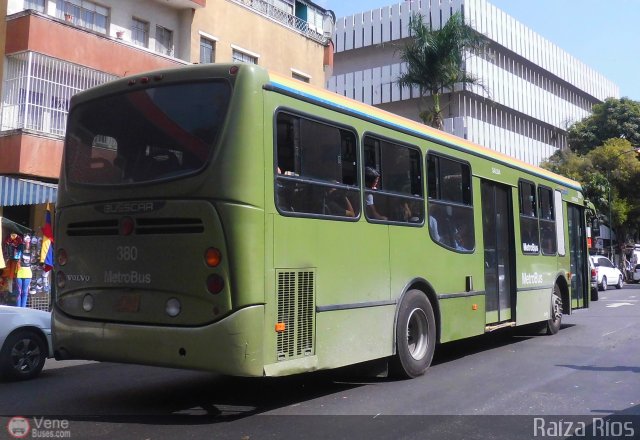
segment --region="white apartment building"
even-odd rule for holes
[[[409,36],[408,23],[413,12],[422,14],[435,31],[454,13],[461,10],[466,23],[488,38],[488,51],[482,56],[466,53],[466,70],[480,79],[486,90],[476,86],[459,87],[441,97],[446,131],[535,165],[567,145],[567,129],[573,123],[589,115],[593,106],[609,97],[619,98],[618,86],[556,45],[485,0],[408,0],[403,2],[337,19],[334,37],[335,47],[333,76],[328,80],[327,89],[418,121],[418,89],[399,88],[396,82],[404,67],[399,58],[399,52]]]

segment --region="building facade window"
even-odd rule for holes
[[[292,71],[292,78],[303,82],[308,83],[310,82],[310,77],[294,71]]]
[[[173,55],[173,31],[170,30],[161,26],[157,25],[156,27],[155,50],[158,53],[171,56]]]
[[[211,40],[207,38],[201,37],[200,40],[200,64],[215,63],[215,41]]]
[[[133,17],[132,20],[132,42],[137,45],[147,48],[149,47],[149,23],[140,19]]]
[[[235,62],[241,62],[253,64],[258,64],[258,59],[257,57],[241,51],[236,49],[233,49],[232,56],[232,61]]]
[[[109,16],[109,9],[87,0],[58,0],[57,4],[58,18],[64,19],[70,21],[79,26],[102,33],[106,33],[107,31]]]
[[[39,12],[44,13],[45,11],[45,0],[24,0],[24,6],[23,6],[25,10],[29,9],[38,11]]]
[[[288,13],[293,15],[294,13],[294,1],[292,0],[269,0],[269,3],[276,7],[277,8],[282,10]]]

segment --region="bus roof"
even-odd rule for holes
[[[276,90],[324,105],[345,113],[383,125],[389,126],[446,146],[478,156],[484,157],[514,168],[533,174],[579,191],[582,190],[581,183],[499,152],[473,143],[457,136],[436,129],[406,118],[343,96],[327,90],[318,88],[302,82],[270,71],[269,73],[270,85]]]

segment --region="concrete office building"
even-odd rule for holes
[[[327,89],[418,121],[418,90],[397,87],[396,80],[404,68],[399,59],[399,50],[409,38],[408,24],[412,13],[421,13],[433,29],[439,29],[454,12],[461,11],[466,23],[488,38],[488,51],[482,56],[467,53],[465,70],[481,79],[487,90],[475,86],[459,87],[443,96],[442,103],[446,131],[535,165],[567,145],[567,129],[569,125],[589,115],[593,105],[601,102],[608,97],[619,97],[619,89],[615,84],[556,45],[485,0],[413,0],[336,19],[334,75],[327,83]]]

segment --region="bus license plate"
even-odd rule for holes
[[[125,294],[120,296],[115,306],[116,312],[127,313],[135,313],[139,312],[140,304],[140,295],[136,294]]]

